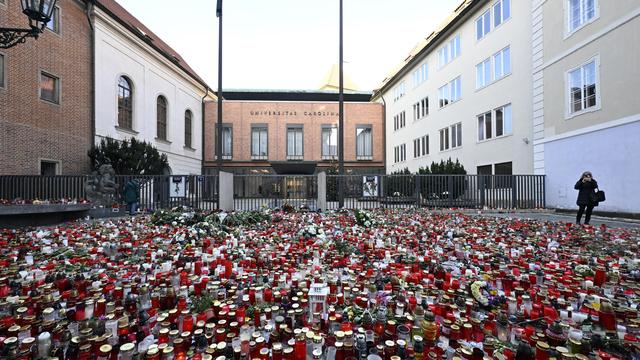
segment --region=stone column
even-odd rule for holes
[[[234,177],[232,173],[224,172],[219,172],[219,208],[224,211],[234,211]]]
[[[317,208],[323,211],[327,211],[326,188],[326,172],[321,172],[317,174]]]

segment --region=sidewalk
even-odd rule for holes
[[[492,210],[483,210],[479,215],[477,210],[476,212],[466,211],[464,212],[471,215],[481,216],[507,218],[521,218],[538,220],[542,221],[563,222],[568,222],[575,223],[576,213],[559,213],[552,210],[541,210],[537,211],[527,210],[518,211],[506,210],[502,211]],[[640,221],[635,219],[615,218],[597,216],[593,215],[591,219],[590,224],[594,226],[598,226],[604,223],[609,227],[630,228],[640,228]],[[584,221],[584,215],[582,220]]]

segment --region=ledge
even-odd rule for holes
[[[173,142],[163,139],[162,139],[155,137],[157,138],[154,138],[155,141],[161,143],[168,145],[171,145],[172,143]]]
[[[194,152],[196,151],[197,150],[189,146],[183,146],[183,149],[193,152]]]
[[[86,211],[91,209],[93,205],[89,204],[46,204],[42,205],[14,205],[0,206],[0,216],[14,215],[37,214],[51,213],[70,212]]]
[[[140,133],[136,131],[135,130],[121,127],[116,125],[115,128],[118,131],[126,133],[133,135],[137,135]]]

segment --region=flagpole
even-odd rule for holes
[[[217,107],[217,132],[216,147],[218,174],[222,169],[223,164],[222,151],[222,113],[222,106],[223,108],[222,99],[222,51],[222,0],[217,0],[216,16],[218,17],[219,25],[218,67],[218,89],[217,94],[218,98]]]
[[[344,205],[344,177],[345,173],[344,164],[344,98],[343,75],[343,0],[340,0],[339,31],[339,128],[338,126],[339,134],[338,146],[339,164],[339,174],[341,175],[339,183],[339,206],[341,209]]]

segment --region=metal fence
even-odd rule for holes
[[[339,187],[342,180],[344,188],[344,208],[397,208],[401,207],[460,208],[484,208],[501,209],[516,208],[525,209],[544,208],[546,203],[545,194],[545,177],[541,175],[374,175],[366,176],[344,175],[327,175],[327,209],[339,209]]]
[[[205,210],[212,210],[217,209],[217,189],[218,175],[201,176],[197,175],[169,175],[147,176],[143,175],[129,176],[114,176],[115,187],[113,198],[114,204],[124,204],[123,193],[125,183],[136,178],[140,187],[140,210],[151,211],[161,208],[169,208],[182,205]],[[19,203],[23,201],[29,203],[35,200],[57,202],[64,200],[75,200],[79,201],[87,199],[87,187],[90,176],[78,175],[80,176],[0,176],[0,200]]]
[[[283,175],[233,175],[233,205],[236,210],[253,210],[265,207],[276,208],[288,204],[296,208],[306,206],[311,210],[317,210],[319,188],[324,187],[326,194],[326,210],[338,210],[340,197],[339,190],[342,181],[344,208],[395,208],[399,207],[524,209],[545,208],[545,175],[326,175],[326,183],[320,185],[316,175],[295,176]],[[114,203],[124,204],[122,196],[125,184],[130,180],[137,179],[140,185],[140,208],[147,211],[182,205],[205,210],[218,209],[218,175],[161,175],[157,176],[115,176]],[[0,176],[0,200],[12,201],[22,199],[30,202],[36,199],[56,201],[63,199],[85,199],[88,176]]]
[[[257,210],[265,207],[272,208],[281,207],[286,204],[299,208],[306,205],[310,210],[317,210],[317,193],[318,185],[317,176],[313,175],[290,176],[286,175],[234,175],[234,205],[236,210]]]

